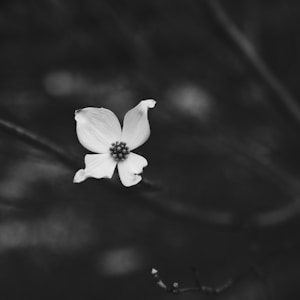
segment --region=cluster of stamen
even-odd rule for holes
[[[126,159],[129,153],[129,149],[126,145],[126,143],[122,142],[114,142],[116,143],[112,143],[110,149],[109,148],[111,156],[113,157],[115,161],[122,161]]]

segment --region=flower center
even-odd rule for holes
[[[111,147],[109,148],[111,156],[113,157],[115,161],[122,161],[126,159],[129,153],[129,149],[124,142],[118,142],[118,141],[116,142],[111,144]]]

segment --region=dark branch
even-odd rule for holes
[[[250,41],[237,27],[231,19],[217,0],[205,0],[205,1],[212,12],[214,16],[217,21],[225,31],[228,36],[240,50],[248,60],[257,72],[266,83],[269,87],[278,97],[282,104],[293,119],[300,123],[300,109],[299,105],[297,101],[293,96],[285,87],[280,81],[272,72],[258,53],[253,45]]]
[[[0,119],[0,128],[1,128],[23,140],[32,145],[54,155],[58,159],[65,165],[70,168],[73,169],[79,168],[80,166],[75,158],[71,156],[69,152],[41,136],[38,135],[24,128],[4,119]]]

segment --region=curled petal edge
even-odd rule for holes
[[[150,135],[150,127],[148,119],[148,112],[149,108],[154,108],[156,104],[156,101],[152,99],[147,99],[149,100],[144,100],[127,112],[124,118],[122,134],[121,138],[123,142],[126,142],[130,150],[134,150],[146,142]]]

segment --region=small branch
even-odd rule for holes
[[[225,291],[231,287],[235,282],[232,280],[230,280],[224,284],[217,287],[213,287],[202,285],[201,286],[200,281],[196,286],[190,287],[180,287],[179,283],[178,282],[174,282],[170,285],[168,285],[161,279],[157,270],[153,268],[151,271],[151,273],[157,285],[164,290],[169,293],[176,294],[181,294],[193,292],[202,292],[203,294],[210,295],[214,295],[219,294]]]
[[[6,120],[0,118],[0,128],[5,130],[32,145],[39,148],[52,154],[62,162],[66,166],[73,169],[80,168],[80,166],[75,158],[70,155],[70,153],[48,140],[43,137],[36,134],[24,128]]]
[[[300,108],[297,100],[293,96],[285,87],[280,81],[272,72],[258,53],[255,48],[247,37],[241,32],[230,18],[223,8],[217,0],[205,0],[205,1],[216,19],[221,26],[229,37],[245,56],[251,64],[261,77],[267,84],[272,91],[277,95],[282,104],[293,119],[300,123]]]

